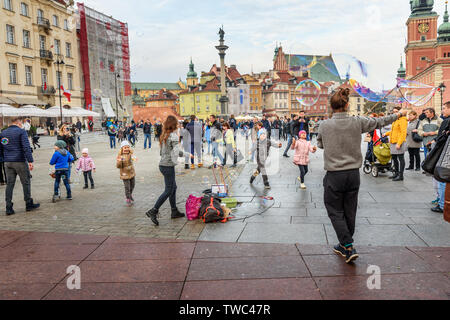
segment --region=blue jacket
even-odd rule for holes
[[[50,161],[50,165],[55,165],[55,169],[57,170],[61,170],[68,169],[69,167],[69,162],[73,162],[74,160],[73,156],[65,149],[60,149],[56,151],[55,152]]]
[[[26,162],[33,163],[32,150],[25,130],[20,128],[16,125],[12,125],[0,133],[0,158],[3,158],[3,162]]]

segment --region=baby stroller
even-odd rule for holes
[[[386,138],[382,138],[374,142],[370,142],[368,150],[364,164],[363,170],[365,174],[372,174],[373,177],[378,177],[380,173],[393,172],[393,166],[392,161],[391,163],[392,158],[390,150],[390,146]]]

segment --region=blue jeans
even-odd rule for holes
[[[115,136],[109,136],[110,140],[110,147],[111,149],[116,148],[116,140]]]
[[[135,145],[136,139],[135,135],[129,135],[128,139],[129,141],[132,145],[133,146]]]
[[[223,163],[224,159],[220,152],[218,148],[218,143],[216,142],[212,142],[212,148],[213,162],[215,161],[216,157],[219,157],[220,163],[221,164]]]
[[[292,144],[293,140],[293,138],[291,134],[288,134],[288,142],[287,147],[284,153],[286,156]]]
[[[439,207],[443,210],[444,209],[445,201],[445,195],[446,183],[444,183],[438,182],[438,186],[439,200],[439,204],[438,202]]]
[[[69,179],[68,174],[69,176],[69,170],[56,170],[55,175],[54,191],[54,195],[60,195],[59,190],[60,182],[62,178],[64,184],[66,188],[68,198],[70,195],[71,197],[71,190],[70,185],[68,181]]]
[[[70,162],[69,161],[69,165],[68,174],[67,174],[69,181],[71,177],[71,175],[72,163]]]
[[[144,134],[145,139],[144,140],[144,149],[146,149],[147,145],[147,139],[149,142],[149,149],[151,149],[151,134]]]
[[[211,152],[211,143],[212,145],[211,141],[207,141],[208,147],[208,154],[212,153]]]

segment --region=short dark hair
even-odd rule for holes
[[[449,105],[450,107],[450,101],[448,101],[444,103],[444,106],[448,107]]]
[[[213,117],[211,118],[216,119],[216,116],[214,115],[210,115],[210,117]]]
[[[11,120],[12,123],[14,123],[18,121],[23,121],[23,117],[17,116],[16,117],[12,117]]]

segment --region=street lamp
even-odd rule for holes
[[[62,105],[61,86],[61,78],[60,70],[59,66],[65,64],[63,60],[63,56],[59,54],[57,54],[57,58],[55,64],[56,62],[57,68],[57,74],[58,78],[57,78],[59,94],[60,109],[61,125],[63,124]]]
[[[439,90],[441,94],[441,114],[443,110],[443,94],[445,91],[446,87],[444,83],[441,83],[439,86]]]
[[[120,74],[116,73],[118,74],[115,73],[114,75],[115,79],[115,87],[116,103],[116,120],[119,121],[119,117],[118,104],[117,84],[117,79],[120,79]]]

